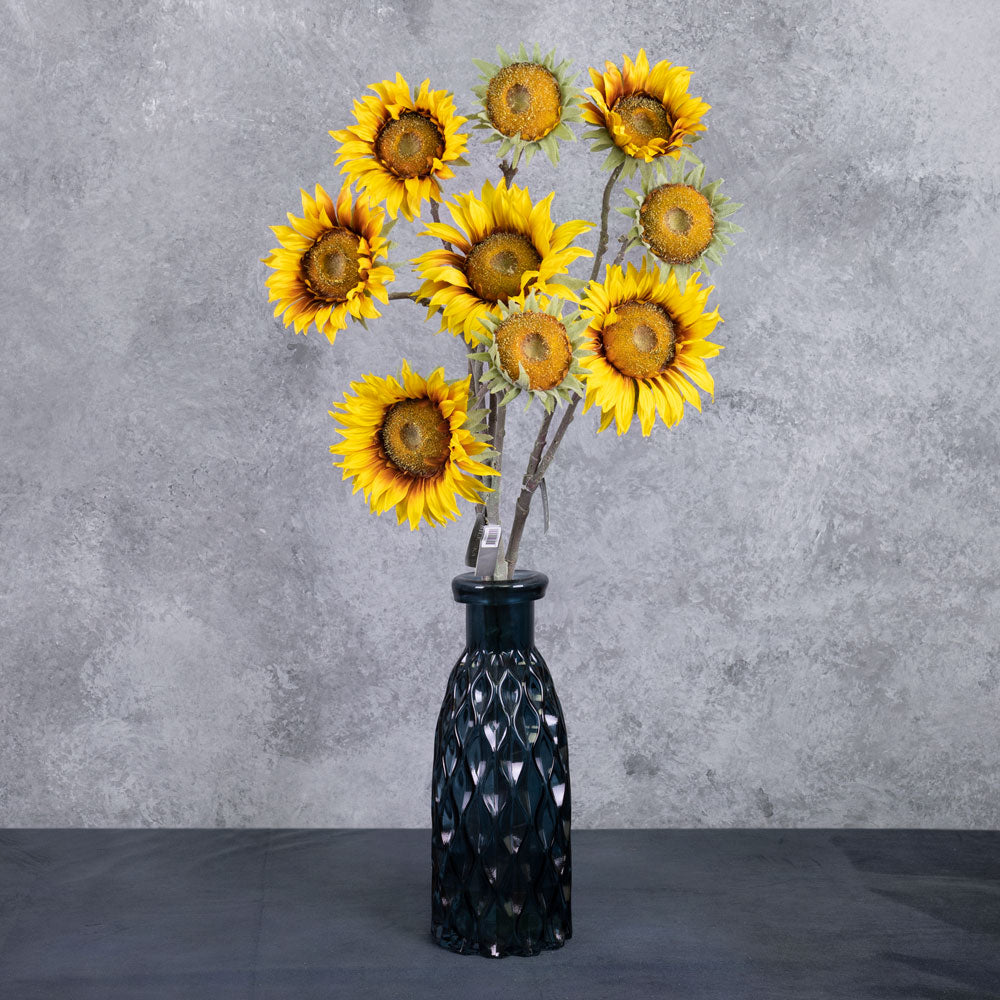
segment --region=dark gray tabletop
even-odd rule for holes
[[[0,830],[0,995],[4,1000],[154,998],[237,1000],[520,998],[547,1000],[679,998],[970,1000],[1000,997],[1000,833],[903,831],[576,831],[573,836],[574,936],[563,949],[533,958],[489,959],[451,955],[430,941],[430,835],[428,831]]]

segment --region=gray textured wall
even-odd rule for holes
[[[462,373],[460,347],[399,301],[370,330],[296,338],[269,314],[262,257],[302,185],[338,186],[327,129],[342,126],[364,86],[396,72],[451,89],[471,108],[472,56],[490,57],[493,43],[542,40],[585,67],[639,49],[695,68],[695,90],[713,105],[700,154],[739,202],[746,233],[716,278],[724,325],[715,404],[650,437],[598,435],[593,411],[573,427],[551,477],[552,533],[529,527],[523,564],[551,575],[537,630],[569,718],[576,821],[581,825],[997,825],[1000,685],[997,291],[1000,3],[631,2],[476,5],[443,0],[245,5],[216,0],[109,3],[8,0],[0,9],[0,226],[3,230],[0,497],[0,824],[427,825],[433,723],[464,627],[448,582],[460,570],[468,522],[417,534],[370,516],[330,463],[328,406],[360,373],[398,371],[401,358]],[[519,176],[539,196],[558,184],[555,217],[596,217],[602,159],[577,142],[558,174],[539,158]],[[498,173],[476,138],[472,164],[448,189],[466,191]],[[537,418],[517,414],[512,445],[523,448]],[[403,222],[397,260],[420,247]],[[395,288],[414,287],[405,265]]]

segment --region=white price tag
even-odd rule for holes
[[[494,573],[500,552],[500,543],[502,532],[501,526],[488,524],[484,528],[479,547],[476,565],[476,575],[480,577],[491,577]]]

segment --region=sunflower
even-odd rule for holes
[[[683,161],[674,163],[668,174],[658,168],[656,178],[646,179],[641,192],[626,189],[634,204],[617,210],[634,219],[634,224],[628,235],[629,247],[642,246],[647,248],[669,268],[675,269],[680,280],[695,271],[707,272],[707,261],[720,264],[727,247],[734,243],[728,234],[744,230],[727,219],[743,206],[720,194],[721,179],[704,185],[704,165],[698,165],[685,174],[685,165]]]
[[[584,138],[594,139],[593,151],[611,148],[603,166],[609,170],[623,163],[626,178],[632,174],[637,164],[642,163],[644,173],[652,161],[664,156],[678,158],[706,127],[700,119],[711,106],[687,93],[692,71],[664,60],[658,63],[650,70],[645,51],[641,49],[635,63],[623,54],[624,71],[608,60],[603,74],[591,67],[590,74],[593,86],[584,91],[592,99],[581,106],[584,120],[598,127],[584,134]]]
[[[344,163],[341,170],[376,202],[384,202],[390,216],[395,219],[399,210],[409,222],[420,215],[422,200],[441,201],[440,181],[455,176],[449,165],[468,165],[462,154],[466,149],[468,136],[456,131],[467,119],[455,114],[453,96],[445,90],[428,91],[429,80],[423,81],[416,97],[412,99],[408,83],[398,72],[395,83],[387,80],[369,86],[377,93],[354,102],[356,125],[328,133],[341,144],[335,163]]]
[[[721,347],[706,340],[721,320],[717,309],[710,313],[704,308],[713,286],[701,287],[696,274],[689,277],[682,291],[673,272],[663,281],[658,267],[644,260],[640,271],[629,263],[625,272],[619,267],[608,267],[603,284],[592,280],[583,294],[580,311],[589,318],[588,345],[591,353],[582,360],[586,370],[584,412],[596,404],[602,411],[599,430],[604,431],[614,420],[619,436],[630,428],[633,416],[638,414],[643,436],[650,434],[658,412],[668,427],[682,419],[685,400],[700,410],[701,402],[696,387],[712,394],[715,386],[703,360],[717,355]]]
[[[419,235],[447,241],[452,248],[429,251],[412,260],[423,279],[415,298],[429,298],[428,320],[438,309],[442,313],[440,329],[463,334],[470,345],[481,339],[477,327],[488,314],[500,315],[499,306],[511,302],[521,303],[530,290],[576,300],[575,290],[580,282],[565,276],[569,265],[580,256],[593,256],[590,250],[570,245],[573,239],[592,228],[592,223],[576,219],[557,226],[551,221],[550,208],[554,192],[533,206],[528,190],[501,180],[496,187],[486,180],[479,198],[471,191],[446,204],[455,224],[431,223]]]
[[[499,405],[506,405],[522,392],[527,394],[529,407],[532,399],[538,398],[549,413],[559,400],[568,401],[571,395],[583,396],[581,359],[584,353],[584,331],[589,321],[578,314],[566,320],[562,318],[563,303],[557,298],[550,299],[547,304],[531,291],[522,304],[500,305],[498,316],[488,315],[481,324],[489,337],[488,345],[468,356],[484,363],[483,380],[492,392],[504,392]]]
[[[276,271],[268,277],[269,302],[277,300],[274,316],[284,312],[284,326],[294,323],[295,333],[306,332],[311,322],[334,343],[337,331],[346,328],[348,315],[363,324],[365,319],[380,317],[372,299],[388,303],[386,283],[393,280],[394,272],[386,263],[378,264],[379,257],[385,260],[391,243],[385,237],[392,224],[383,228],[384,214],[382,208],[372,208],[367,198],[360,197],[352,203],[349,183],[342,187],[335,203],[321,186],[316,184],[315,198],[301,190],[303,218],[287,214],[292,226],[271,226],[281,245],[261,260]]]
[[[418,528],[422,519],[435,526],[458,517],[457,495],[472,503],[482,503],[484,494],[493,491],[477,477],[497,474],[473,456],[490,452],[484,431],[485,411],[469,409],[470,376],[450,383],[445,381],[443,368],[436,369],[427,380],[412,371],[404,360],[400,380],[366,375],[363,382],[351,382],[354,395],[348,395],[328,413],[339,423],[343,441],[330,447],[331,452],[344,458],[334,465],[344,470],[343,479],[353,478],[355,494],[360,488],[372,511],[379,515],[395,506],[398,522],[408,521],[411,530]]]
[[[484,83],[472,89],[482,102],[482,110],[475,115],[474,129],[487,129],[490,133],[483,141],[501,143],[497,156],[502,158],[512,151],[511,167],[516,167],[523,152],[527,164],[540,148],[545,151],[553,165],[559,164],[558,139],[576,140],[566,122],[581,120],[579,100],[584,95],[571,85],[577,74],[569,74],[571,63],[568,59],[556,64],[554,50],[543,57],[537,43],[530,57],[522,43],[516,56],[510,56],[498,45],[499,65],[476,59],[474,63],[481,72]]]

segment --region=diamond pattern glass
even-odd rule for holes
[[[571,936],[571,804],[566,727],[549,670],[534,644],[534,602],[544,595],[548,580],[544,574],[517,571],[514,580],[493,582],[466,573],[453,579],[454,599],[466,605],[467,647],[451,672],[435,732],[432,816],[432,935],[439,944],[454,951],[494,957],[529,955],[560,946]]]

